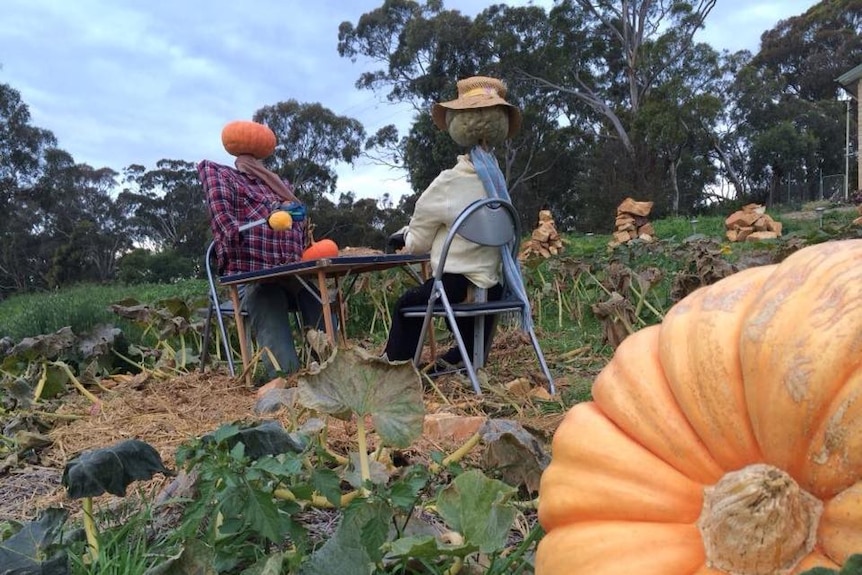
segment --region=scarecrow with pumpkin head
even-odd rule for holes
[[[222,141],[226,151],[236,157],[235,168],[207,160],[200,161],[197,168],[206,196],[220,275],[253,272],[301,260],[306,244],[306,224],[304,208],[297,198],[291,183],[266,168],[262,161],[273,153],[277,144],[275,134],[267,125],[250,121],[234,121],[225,125],[222,131]],[[278,368],[288,373],[298,370],[300,365],[289,320],[289,312],[297,310],[301,313],[304,325],[324,329],[321,301],[294,278],[266,282],[253,282],[239,287],[243,307],[248,314],[249,324],[259,346],[269,348],[278,363],[274,366],[265,355],[264,362],[270,378],[276,377]],[[245,224],[262,221],[271,223],[250,227]]]
[[[521,116],[517,108],[505,100],[508,89],[498,78],[476,76],[457,81],[458,96],[455,100],[433,104],[432,118],[436,127],[446,131],[457,144],[466,148],[469,152],[458,156],[455,165],[439,174],[417,200],[409,225],[395,235],[406,253],[429,253],[432,272],[437,270],[444,241],[450,226],[462,211],[474,201],[488,197],[495,188],[507,196],[496,161],[487,149],[512,137],[520,128]],[[496,247],[481,246],[456,236],[450,248],[442,281],[452,303],[465,300],[473,286],[487,289],[488,301],[499,299],[502,294],[501,250]],[[404,307],[427,304],[433,288],[433,279],[403,293],[396,303],[392,315],[392,325],[383,355],[391,361],[412,359],[421,334],[423,319],[402,317],[401,311]],[[438,358],[432,371],[449,370],[462,364],[460,350],[455,346]],[[473,354],[473,319],[459,320],[458,327],[464,338],[468,353]],[[491,338],[493,317],[486,318],[485,337]]]

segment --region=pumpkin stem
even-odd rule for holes
[[[786,472],[768,464],[755,464],[726,474],[714,485],[705,489],[702,512],[697,524],[701,532],[705,548],[708,566],[733,575],[768,575],[788,572],[813,549],[822,506],[819,500],[801,488]]]

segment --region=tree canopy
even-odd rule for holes
[[[381,247],[387,234],[405,224],[419,193],[463,151],[430,121],[431,104],[456,97],[456,80],[476,74],[502,78],[510,88],[507,99],[523,111],[522,131],[495,151],[527,230],[541,208],[551,209],[562,231],[610,231],[616,206],[627,196],[655,201],[654,215],[695,213],[750,201],[778,202],[784,190],[799,188],[799,199],[815,199],[820,175],[843,171],[845,111],[835,78],[862,62],[862,0],[825,0],[763,32],[758,53],[721,51],[696,40],[716,0],[557,0],[552,8],[492,4],[473,17],[445,7],[443,0],[382,0],[380,6],[338,27],[333,39],[340,57],[372,63],[356,76],[355,87],[415,110],[408,126],[389,125],[370,135],[359,120],[335,114],[321,102],[281,101],[262,106],[252,117],[274,129],[279,143],[267,166],[292,181],[311,214],[316,237],[330,237],[342,245]],[[130,281],[198,274],[209,232],[208,213],[193,161],[165,158],[154,166],[94,167],[77,163],[48,130],[32,125],[29,110],[16,88],[0,83],[0,209],[0,296],[87,281]],[[414,193],[401,198],[358,198],[355,190],[340,190],[335,167],[364,157],[405,171]]]

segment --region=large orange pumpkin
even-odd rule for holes
[[[862,552],[862,240],[846,240],[806,247],[776,265],[747,269],[692,293],[670,309],[661,325],[646,328],[626,338],[594,382],[593,401],[573,406],[557,430],[552,443],[552,461],[541,478],[539,519],[546,533],[537,550],[537,575],[699,575],[733,573],[748,575],[799,573],[818,565],[835,569],[852,553]]]
[[[238,120],[230,122],[224,126],[221,135],[223,146],[228,153],[235,156],[249,154],[258,159],[266,158],[273,153],[276,145],[276,137],[273,131],[266,125],[251,121]]]

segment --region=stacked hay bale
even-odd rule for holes
[[[655,240],[655,231],[652,225],[648,220],[648,216],[654,203],[650,201],[637,201],[631,198],[627,198],[618,206],[613,237],[609,245],[614,246],[627,243],[636,239],[648,242]]]
[[[525,241],[521,246],[519,258],[523,260],[533,255],[539,255],[547,259],[552,255],[556,255],[562,251],[563,247],[563,241],[556,229],[552,214],[550,210],[540,210],[538,218],[538,224],[536,228],[532,233],[530,239]]]
[[[745,206],[732,214],[725,220],[726,234],[727,239],[732,242],[745,241],[756,241],[780,238],[782,231],[782,224],[772,219],[765,211],[765,206],[753,203]]]

